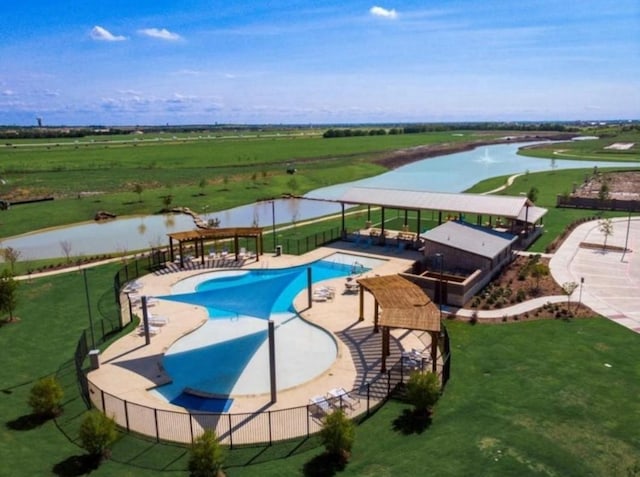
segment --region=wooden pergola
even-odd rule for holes
[[[379,332],[382,326],[382,341],[381,372],[386,372],[386,358],[390,353],[390,330],[395,328],[424,331],[428,332],[431,338],[431,355],[432,371],[436,372],[437,346],[441,329],[441,319],[439,309],[419,286],[399,275],[391,275],[356,279],[360,286],[360,298],[359,319],[364,321],[364,290],[370,292],[374,298],[374,332]],[[383,313],[379,313],[382,307]]]
[[[245,228],[230,228],[198,229],[168,234],[169,240],[170,260],[174,262],[174,241],[178,241],[178,247],[180,259],[180,266],[184,267],[184,260],[183,245],[186,243],[193,243],[195,250],[195,258],[200,257],[203,266],[205,259],[205,243],[212,241],[233,239],[234,243],[235,259],[239,260],[239,237],[255,239],[256,260],[259,260],[259,256],[263,254],[263,228],[259,227],[247,227]]]

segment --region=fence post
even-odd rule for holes
[[[128,406],[128,402],[125,400],[124,401],[125,420],[125,421],[127,432],[131,431],[130,430],[129,423]]]
[[[104,396],[104,392],[101,388],[100,393],[101,391],[101,402],[102,412],[106,414],[105,400]]]
[[[190,432],[191,438],[191,442],[193,445],[194,440],[193,421],[192,415],[189,411],[188,417],[189,415]]]
[[[158,410],[154,408],[154,419],[156,431],[156,440],[159,444],[160,441],[159,434],[158,413]]]
[[[231,449],[233,449],[233,434],[232,425],[231,414],[228,414],[229,428],[230,450]]]
[[[268,413],[268,420],[269,438],[269,444],[271,447],[272,443],[272,433],[271,414],[272,410],[269,410]]]
[[[310,436],[310,405],[307,404],[306,406],[307,428],[307,438],[311,437]]]
[[[367,416],[371,415],[370,414],[370,382],[367,382],[366,386],[367,388],[367,393],[366,391],[367,397]]]

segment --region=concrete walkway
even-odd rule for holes
[[[599,229],[599,221],[592,221],[582,224],[575,229],[553,255],[550,261],[550,272],[555,281],[561,285],[568,282],[574,282],[581,285],[575,290],[570,299],[574,303],[581,302],[598,313],[640,334],[640,217],[612,219],[614,233],[607,238],[607,245],[617,247],[621,250],[627,245],[627,252],[604,250],[596,246],[604,244],[604,236]],[[497,310],[477,310],[478,320],[492,320],[506,316],[518,315],[538,308],[546,303],[564,303],[568,298],[564,295],[541,297]],[[477,311],[469,309],[461,309],[456,312],[456,316],[471,317]],[[594,244],[596,248],[583,248],[580,243]]]

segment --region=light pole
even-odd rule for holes
[[[276,247],[276,229],[275,208],[275,200],[273,199],[271,200],[272,212],[272,225],[273,245],[273,249],[275,253]]]
[[[584,282],[584,277],[581,277],[580,281],[579,298],[579,308],[581,305],[582,290]]]
[[[95,349],[95,339],[94,335],[92,315],[89,295],[88,284],[86,273],[86,269],[83,267],[82,271],[85,289],[87,308],[89,318],[90,326],[90,330],[92,349]]]

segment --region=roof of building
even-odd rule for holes
[[[498,216],[515,219],[519,217],[528,206],[530,211],[534,208],[532,203],[524,196],[506,196],[454,193],[433,192],[408,190],[362,187],[349,188],[339,199],[339,202],[347,203],[372,205],[391,208],[397,208],[411,210],[435,210]],[[546,209],[534,207],[542,213],[538,218],[546,213]],[[535,222],[528,217],[529,224]]]
[[[461,250],[477,255],[488,258],[493,258],[500,254],[504,249],[517,240],[517,237],[508,233],[501,232],[459,221],[449,221],[437,227],[421,234],[421,238],[425,240]]]
[[[357,279],[358,283],[365,289],[372,293],[382,310],[382,314],[379,318],[379,325],[412,330],[433,331],[440,331],[441,327],[439,309],[419,286],[408,280],[398,275],[389,275]]]

